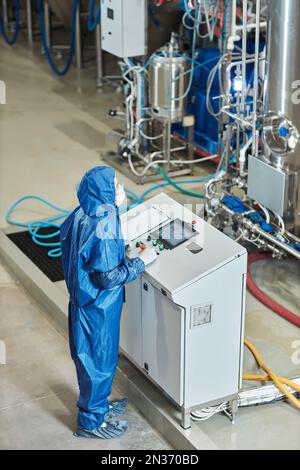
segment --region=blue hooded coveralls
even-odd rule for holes
[[[69,311],[69,338],[72,357],[75,363],[80,391],[80,396],[77,404],[79,409],[78,425],[84,429],[93,430],[103,424],[105,415],[109,409],[108,397],[111,393],[112,385],[118,361],[120,321],[124,297],[125,284],[137,278],[145,269],[143,261],[138,258],[126,262],[124,244],[120,226],[119,213],[115,203],[115,171],[109,167],[96,167],[85,174],[79,188],[78,193],[79,205],[61,226],[62,258],[66,282],[70,296]]]

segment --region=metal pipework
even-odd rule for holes
[[[75,45],[76,65],[77,69],[82,69],[82,47],[81,26],[81,6],[79,1],[76,16],[76,24],[75,41]]]
[[[26,5],[27,23],[27,28],[28,42],[30,49],[33,45],[33,34],[32,15],[32,9],[31,0],[26,0]]]
[[[255,224],[245,217],[241,216],[240,219],[244,227],[248,229],[252,233],[254,233],[260,236],[272,245],[268,245],[269,250],[275,245],[280,252],[284,252],[290,255],[299,260],[300,260],[300,252],[288,245],[289,244],[284,243],[277,238],[261,229],[258,225]],[[238,216],[235,212],[229,209],[225,204],[221,204],[222,209],[232,216]]]
[[[8,23],[8,13],[7,0],[2,0],[2,6],[3,16],[3,20],[5,27]]]
[[[245,106],[247,90],[246,64],[247,60],[247,32],[248,34],[247,27],[247,20],[248,4],[248,0],[243,0],[243,25],[242,48],[242,78],[243,84],[242,91],[241,108],[241,112],[243,116],[245,112]]]
[[[96,27],[95,34],[96,54],[97,79],[96,84],[97,84],[97,88],[101,88],[103,85],[103,54],[101,44],[102,41],[101,36],[101,26],[99,23]]]
[[[257,119],[257,114],[259,91],[259,66],[260,44],[260,26],[261,4],[261,0],[256,0],[256,19],[255,42],[255,55],[254,78],[254,83],[253,106],[253,137],[254,135],[252,146],[252,151],[253,155],[257,155],[258,151],[258,132],[256,131]]]
[[[51,48],[51,22],[50,7],[48,1],[45,1],[44,4],[44,11],[45,25],[45,29],[46,39],[49,49]]]
[[[261,236],[267,240],[271,243],[277,246],[280,250],[285,252],[290,255],[300,260],[300,252],[292,248],[288,245],[282,242],[270,234],[267,233],[260,228],[256,225],[255,225],[251,222],[245,218],[244,223],[244,224],[249,230],[254,232]]]
[[[256,23],[248,23],[246,29],[247,27],[247,31],[251,31],[251,30],[256,28]],[[260,28],[262,29],[266,29],[267,25],[267,22],[263,21],[261,22],[260,23]],[[237,24],[236,29],[237,32],[242,30],[243,29],[243,25],[238,25]]]

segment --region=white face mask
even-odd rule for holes
[[[122,184],[118,184],[117,188],[116,189],[116,200],[115,198],[116,206],[119,207],[120,207],[125,200],[126,199],[126,195],[124,187]]]

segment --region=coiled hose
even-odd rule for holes
[[[57,258],[61,256],[61,247],[60,242],[50,242],[49,239],[60,236],[60,226],[63,220],[72,212],[61,208],[54,204],[38,196],[32,195],[27,195],[17,200],[9,209],[6,216],[6,221],[11,225],[13,225],[26,228],[32,238],[32,241],[39,246],[42,246],[50,249],[48,252],[48,256],[52,258]],[[12,218],[14,212],[20,204],[30,199],[35,200],[44,204],[58,212],[59,214],[44,220],[39,220],[27,223],[23,223]],[[140,197],[133,191],[127,188],[125,190],[130,203],[127,210],[142,203],[146,197],[156,190],[173,185],[173,181],[159,184],[152,187],[145,191]],[[207,177],[189,180],[176,181],[176,187],[187,184],[204,182],[216,177],[218,174],[214,174]],[[53,232],[49,234],[41,233],[41,230],[46,228],[53,228]]]
[[[100,0],[97,0],[99,4],[97,10],[96,15],[94,15],[95,11],[95,0],[89,0],[89,6],[88,25],[88,30],[91,32],[95,31],[96,28],[100,21],[101,15],[101,11]]]
[[[57,258],[61,256],[61,243],[48,241],[60,235],[60,226],[62,222],[71,212],[61,208],[38,196],[32,195],[27,195],[17,200],[10,208],[6,216],[6,220],[9,224],[26,228],[32,238],[32,240],[36,245],[49,248],[48,255],[51,258]],[[19,205],[28,200],[34,200],[46,205],[59,213],[59,214],[44,220],[39,220],[28,223],[23,223],[12,218],[13,214]],[[50,234],[41,233],[40,230],[47,228],[53,228]]]
[[[12,46],[16,43],[18,36],[20,28],[20,0],[16,0],[15,3],[15,29],[13,34],[12,37],[9,37],[5,29],[4,20],[3,16],[0,19],[0,30],[3,37],[5,41],[8,45]]]
[[[70,36],[70,46],[66,63],[60,70],[54,62],[47,41],[45,28],[44,13],[44,5],[43,0],[38,0],[38,10],[40,23],[40,27],[43,46],[45,53],[46,57],[51,68],[55,74],[59,76],[63,76],[67,74],[69,70],[72,63],[75,47],[76,20],[77,10],[78,10],[79,0],[73,0],[72,20]]]
[[[60,241],[55,242],[50,240],[60,236],[60,227],[64,220],[70,215],[72,211],[65,210],[41,197],[33,195],[27,195],[20,198],[11,206],[6,215],[6,221],[11,225],[26,228],[30,235],[34,244],[42,247],[49,248],[48,255],[51,258],[57,258],[61,257],[61,245]],[[28,200],[34,200],[39,202],[58,212],[58,215],[41,220],[37,220],[29,223],[21,222],[13,218],[13,214],[20,204]],[[134,204],[138,198],[136,193],[126,188],[127,198]],[[41,233],[41,230],[49,228],[53,229],[49,234]]]

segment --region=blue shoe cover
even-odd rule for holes
[[[110,402],[109,405],[109,410],[106,415],[105,417],[106,421],[107,419],[111,419],[115,417],[117,417],[125,413],[127,409],[128,404],[128,400],[125,398],[121,400],[115,400]]]
[[[101,427],[91,430],[89,430],[78,427],[76,433],[74,433],[74,436],[77,437],[89,439],[111,439],[121,437],[126,431],[128,427],[127,421],[115,421],[113,422],[107,422],[103,423]]]

